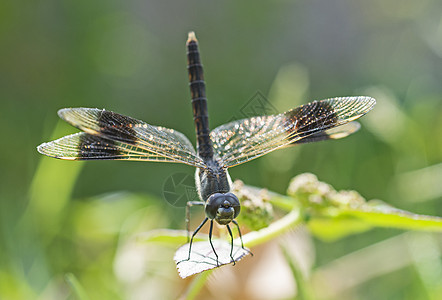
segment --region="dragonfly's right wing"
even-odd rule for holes
[[[62,108],[58,113],[60,117],[72,125],[85,132],[67,136],[51,142],[41,144],[37,149],[41,153],[51,157],[69,160],[132,160],[178,162],[201,168],[205,167],[203,160],[198,157],[190,141],[181,133],[171,129],[150,125],[142,121],[105,110],[86,108]]]

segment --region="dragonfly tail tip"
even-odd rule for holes
[[[188,34],[188,39],[187,41],[188,43],[192,41],[197,41],[195,34],[195,33],[194,31],[190,31]]]

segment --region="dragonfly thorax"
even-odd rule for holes
[[[215,193],[210,196],[207,201],[205,208],[205,212],[208,218],[216,221],[221,225],[227,225],[240,214],[240,203],[237,197],[233,193],[229,192],[227,193]]]
[[[201,201],[207,202],[209,197],[213,194],[218,193],[227,193],[231,191],[231,187],[232,183],[229,175],[226,169],[219,165],[217,161],[208,161],[205,168],[197,169],[195,176],[196,180],[196,184]]]

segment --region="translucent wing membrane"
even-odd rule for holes
[[[157,161],[176,162],[176,161],[149,151],[143,148],[113,140],[106,139],[86,133],[82,132],[63,137],[51,142],[42,144],[38,148],[39,152],[48,156],[61,159],[70,160],[125,160],[148,161]]]
[[[343,138],[359,130],[361,125],[355,121],[342,125],[328,130],[318,132],[291,143],[287,146],[295,145],[304,143],[308,143],[332,139],[338,139]]]
[[[105,110],[86,108],[69,108],[58,111],[60,117],[69,123],[85,132],[71,135],[39,146],[38,151],[43,154],[56,158],[74,160],[109,159],[179,162],[202,168],[206,165],[197,155],[191,143],[183,134],[171,129],[150,125],[142,121]]]
[[[299,143],[304,139],[308,142],[344,137],[360,128],[355,123],[349,124],[346,129],[340,131],[334,127],[346,124],[362,116],[372,109],[375,104],[375,99],[368,97],[342,97],[312,102],[278,115],[262,116],[236,121],[215,128],[210,135],[216,152],[226,168],[249,161],[277,149]]]

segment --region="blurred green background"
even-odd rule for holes
[[[176,173],[194,174],[191,167],[175,164],[120,162],[66,162],[43,157],[36,152],[37,144],[77,131],[59,120],[56,113],[59,108],[80,106],[104,108],[140,119],[152,124],[178,129],[195,142],[187,79],[185,45],[188,30],[196,32],[205,69],[211,128],[249,114],[244,109],[260,94],[280,112],[313,100],[338,96],[363,95],[375,97],[379,103],[363,120],[359,133],[342,140],[305,145],[275,153],[232,169],[231,177],[284,194],[291,177],[303,172],[311,172],[338,189],[354,189],[368,199],[377,198],[397,207],[421,214],[442,215],[442,2],[438,0],[406,1],[392,0],[356,1],[332,0],[298,1],[44,1],[4,1],[0,3],[0,124],[1,128],[0,217],[0,299],[74,299],[83,290],[92,299],[165,299],[178,297],[190,282],[179,279],[172,260],[174,249],[140,246],[130,242],[133,234],[157,228],[184,229],[184,208],[170,206],[163,198],[163,187],[167,178]],[[318,299],[442,299],[441,235],[377,229],[330,243],[313,239],[304,231],[293,233],[313,269],[309,274]],[[275,254],[264,247],[233,268],[226,267],[214,273],[201,298],[286,299],[294,295],[296,287],[292,279],[283,280],[284,265],[279,270]]]

